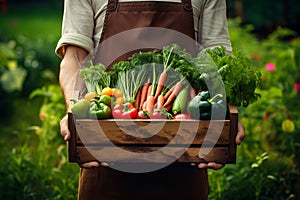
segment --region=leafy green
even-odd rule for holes
[[[184,77],[188,81],[191,86],[197,90],[201,90],[205,85],[205,84],[201,79],[201,73],[195,66],[195,60],[185,49],[181,49],[180,45],[175,44],[171,44],[173,45],[165,46],[162,51],[164,61],[164,65],[167,65],[166,68],[170,68],[174,69],[177,74],[172,73],[174,72],[168,74],[168,77],[173,77],[174,80],[178,79],[178,74],[179,74]]]
[[[88,91],[94,91],[98,92],[101,88],[106,86],[115,87],[120,87],[126,97],[126,101],[133,101],[138,88],[145,82],[153,82],[154,88],[156,83],[156,76],[151,77],[150,73],[155,74],[160,74],[164,69],[168,73],[166,85],[169,86],[179,81],[184,77],[191,86],[197,91],[208,90],[213,94],[223,93],[226,92],[227,102],[232,105],[239,107],[241,106],[246,107],[257,100],[260,96],[255,90],[260,88],[261,80],[261,74],[245,55],[236,49],[233,49],[232,55],[227,54],[225,47],[218,47],[201,51],[196,57],[192,57],[186,50],[181,48],[178,44],[173,44],[165,47],[160,51],[156,50],[136,53],[131,56],[127,61],[122,61],[115,63],[112,67],[111,71],[105,71],[105,67],[101,64],[84,68],[79,72],[86,84]]]
[[[152,50],[154,51],[139,52],[132,55],[129,59],[131,65],[134,66],[140,66],[145,64],[154,63],[161,64],[163,63],[163,59],[161,54],[156,50]]]
[[[151,65],[149,64],[144,64],[144,65],[138,66],[132,69],[123,71],[119,71],[118,75],[118,79],[116,83],[115,87],[120,89],[122,91],[124,99],[124,102],[128,102],[133,103],[135,102],[135,97],[137,93],[139,88],[146,82],[149,70],[146,68],[150,67],[145,65]]]
[[[129,61],[120,61],[116,63],[112,66],[112,67],[111,71],[108,72],[111,77],[111,81],[110,85],[111,87],[115,87],[116,83],[117,85],[119,74],[125,71],[132,69],[133,67]]]
[[[224,86],[222,78],[218,71],[216,64],[213,60],[207,53],[206,51],[201,51],[196,57],[194,60],[194,66],[200,75],[197,80],[197,81],[200,87],[196,89],[203,90],[209,90],[212,95],[215,94],[223,94],[225,93],[224,88],[226,86]]]
[[[237,49],[233,49],[232,55],[226,54],[226,51],[224,47],[215,47],[217,48],[205,50],[210,55],[212,59],[215,63],[221,76],[224,83],[228,103],[232,105],[240,107],[241,106],[246,107],[250,104],[256,101],[260,96],[260,94],[256,93],[256,89],[261,88],[261,73],[242,52]]]
[[[103,88],[109,86],[110,86],[110,81],[111,77],[110,76],[106,70],[105,66],[102,64],[92,65],[94,64],[90,63],[90,66],[86,66],[86,67],[80,70],[79,74],[82,79],[84,82],[88,92],[95,92],[99,94],[100,94]]]

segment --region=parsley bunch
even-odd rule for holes
[[[207,49],[206,52],[212,59],[216,65],[221,76],[223,81],[226,93],[228,103],[235,106],[239,107],[241,106],[246,107],[250,104],[256,101],[260,96],[260,94],[256,93],[256,89],[261,87],[261,73],[242,52],[236,49],[233,49],[232,56],[226,53],[225,47],[217,47],[213,49]]]

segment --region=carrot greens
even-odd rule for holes
[[[140,88],[145,83],[147,76],[147,67],[141,66],[130,70],[122,71],[119,72],[118,75],[117,83],[116,83],[115,87],[120,89],[122,91],[125,103],[126,102],[135,103],[135,98],[137,93]]]

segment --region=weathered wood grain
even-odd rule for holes
[[[69,162],[73,162],[82,163],[96,160],[104,162],[153,162],[153,155],[148,152],[155,152],[155,162],[167,162],[174,159],[178,162],[188,162],[195,163],[202,162],[235,163],[236,159],[236,148],[235,139],[237,132],[238,112],[237,108],[233,106],[229,106],[230,115],[228,120],[213,120],[209,121],[201,120],[185,120],[181,121],[171,120],[114,120],[116,119],[103,120],[75,119],[72,113],[69,113],[69,127],[71,134],[71,139],[68,143]],[[125,151],[116,151],[116,147],[123,150]],[[184,146],[186,152],[181,152]],[[135,153],[129,154],[125,152],[133,152]],[[164,148],[167,144],[169,149]]]

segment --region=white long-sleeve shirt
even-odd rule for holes
[[[90,52],[98,45],[101,34],[108,0],[65,0],[64,5],[64,11],[62,27],[62,34],[57,44],[55,51],[58,56],[63,57],[63,47],[66,45],[73,45],[81,47]],[[200,45],[204,48],[211,48],[223,45],[230,53],[231,49],[231,44],[229,38],[226,11],[226,0],[191,0],[193,8],[194,21],[195,37]],[[181,0],[161,0],[164,1],[177,2]],[[132,1],[138,1],[136,0],[119,0],[119,2]]]

